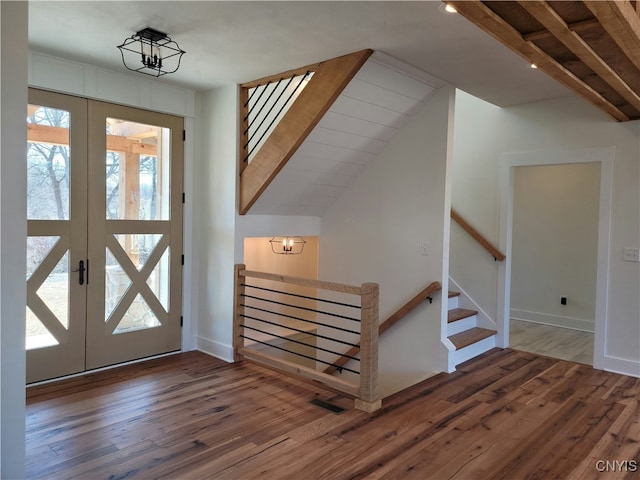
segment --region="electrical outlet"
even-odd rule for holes
[[[561,295],[560,300],[561,305],[567,305],[567,298],[566,296],[562,296]]]
[[[640,250],[639,248],[635,248],[625,247],[623,253],[623,259],[624,261],[633,262],[640,262]]]

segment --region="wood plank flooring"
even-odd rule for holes
[[[27,389],[27,474],[29,479],[259,479],[506,479],[638,479],[640,471],[599,472],[596,461],[640,461],[640,379],[598,371],[587,366],[509,349],[495,349],[463,365],[454,374],[439,374],[385,400],[381,410],[371,415],[353,409],[353,400],[248,363],[230,365],[195,351]],[[347,409],[337,415],[308,402],[316,397]]]
[[[510,319],[510,347],[514,349],[589,365],[593,365],[594,339],[593,333],[558,327],[530,322]]]

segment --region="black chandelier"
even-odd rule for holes
[[[145,28],[125,40],[124,43],[117,47],[121,53],[123,62],[126,68],[133,71],[157,77],[167,74],[176,72],[180,65],[180,61],[182,56],[185,52],[166,34],[151,28]]]

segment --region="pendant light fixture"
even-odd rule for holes
[[[268,242],[270,242],[273,253],[278,254],[283,254],[287,255],[298,254],[302,253],[304,246],[306,242],[302,237],[298,236],[278,236],[273,238]]]
[[[137,32],[117,47],[121,53],[123,62],[126,68],[133,71],[157,77],[167,74],[176,72],[178,70],[182,56],[186,52],[181,49],[178,44],[169,37],[166,33],[150,28],[146,28]]]

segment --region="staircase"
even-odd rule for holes
[[[483,353],[496,346],[496,331],[494,330],[483,328],[477,326],[477,317],[478,311],[459,307],[460,292],[449,292],[448,297],[448,313],[447,336],[455,348],[453,355],[453,366],[456,366]]]

